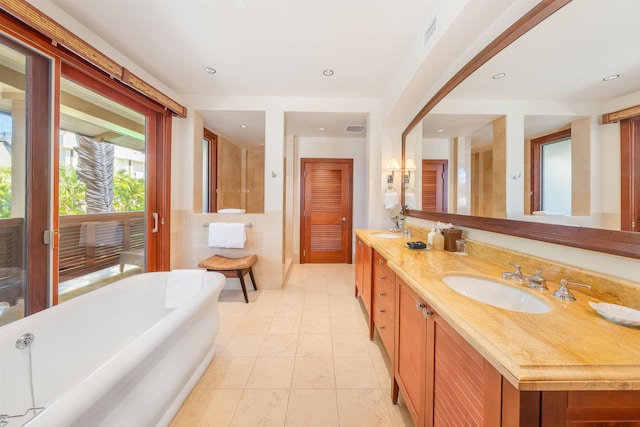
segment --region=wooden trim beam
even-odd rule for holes
[[[635,117],[636,116],[640,116],[640,105],[635,106],[609,113],[602,114],[602,124],[607,124],[619,122],[619,121]]]
[[[0,8],[50,39],[54,45],[60,44],[103,71],[110,76],[119,80],[156,102],[180,117],[186,117],[188,109],[180,104],[130,72],[125,68],[62,26],[35,7],[23,0],[0,0]]]

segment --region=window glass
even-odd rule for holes
[[[571,138],[559,141],[541,145],[541,210],[552,213],[571,215]]]

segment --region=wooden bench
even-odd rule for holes
[[[258,259],[256,255],[252,255],[239,258],[230,258],[219,255],[214,255],[199,262],[198,267],[200,268],[204,268],[208,271],[218,272],[229,278],[239,278],[246,304],[248,301],[248,297],[243,275],[249,273],[254,289],[257,290],[256,283],[252,270],[252,266],[256,263]]]

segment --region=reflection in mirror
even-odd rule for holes
[[[405,205],[417,210],[617,230],[621,230],[621,209],[620,124],[602,122],[602,114],[640,105],[640,57],[628,54],[640,32],[632,17],[640,13],[640,3],[621,0],[612,0],[605,9],[596,2],[570,2],[496,55],[455,88],[410,129],[404,132],[404,165],[415,162],[415,173],[405,169]],[[433,161],[448,164],[449,172],[426,170],[425,166]],[[613,74],[620,74],[618,79],[607,79]]]
[[[244,111],[203,111],[205,127],[201,159],[197,159],[196,165],[202,168],[202,202],[203,212],[216,212],[220,213],[231,212],[264,213],[264,165],[265,119],[264,112]]]

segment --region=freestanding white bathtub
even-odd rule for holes
[[[169,423],[213,357],[215,338],[219,329],[218,297],[225,283],[224,275],[200,270],[175,270],[171,272],[147,273],[129,277],[115,283],[0,328],[0,414],[11,415],[24,414],[32,405],[29,371],[29,350],[31,354],[35,406],[45,408],[29,422],[28,426],[165,426]],[[26,333],[33,333],[33,342],[26,349],[18,349],[15,342]],[[31,415],[24,418],[6,418],[7,426],[22,425]]]

